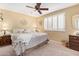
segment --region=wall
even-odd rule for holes
[[[79,5],[76,5],[74,6],[60,10],[56,11],[46,15],[39,17],[37,17],[38,22],[37,20],[38,24],[39,22],[43,23],[40,25],[39,23],[39,26],[37,27],[39,27],[41,31],[45,31],[44,30],[43,24],[44,18],[45,17],[59,13],[65,12],[66,26],[66,31],[64,32],[58,32],[54,31],[50,32],[47,32],[48,34],[49,39],[60,41],[64,41],[64,40],[68,41],[69,39],[69,35],[73,33],[75,31],[76,31],[72,24],[72,16],[77,15],[75,14],[79,14]]]
[[[14,12],[6,10],[2,10],[3,12],[3,17],[4,19],[2,23],[4,22],[8,24],[8,28],[11,29],[24,28],[24,29],[31,28],[32,29],[33,28],[33,24],[35,24],[35,19],[37,18],[26,15]],[[0,29],[1,29],[1,28],[0,27]]]
[[[67,42],[69,39],[69,34],[74,33],[72,32],[76,31],[72,25],[72,16],[76,14],[79,14],[79,5],[74,6],[69,8],[67,8],[60,10],[56,11],[46,15],[39,17],[35,17],[37,18],[26,15],[14,12],[6,10],[3,10],[3,12],[4,22],[5,22],[9,25],[8,28],[13,29],[22,28],[26,29],[29,28],[33,29],[33,26],[36,25],[37,25],[39,30],[43,32],[45,32],[44,30],[43,24],[44,18],[44,17],[52,15],[63,12],[65,12],[66,16],[66,31],[64,32],[58,32],[54,31],[50,32],[46,32],[47,33],[48,33],[49,40],[50,39],[60,41],[66,40]],[[0,29],[1,29],[1,28],[0,27]]]

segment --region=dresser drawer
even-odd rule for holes
[[[79,46],[75,45],[71,44],[73,45],[69,45],[69,49],[70,48],[74,50],[79,51]]]
[[[71,39],[73,40],[69,40],[69,43],[74,43],[79,44],[79,40],[75,39]]]
[[[77,37],[75,36],[69,35],[69,39],[77,39]]]
[[[70,41],[69,46],[78,46],[79,48],[79,43],[75,43],[71,42]]]

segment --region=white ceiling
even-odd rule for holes
[[[38,17],[36,16],[41,16],[47,14],[51,12],[53,12],[57,10],[58,10],[72,6],[78,4],[76,3],[43,3],[42,2],[41,7],[46,7],[50,9],[47,11],[42,11],[42,14],[40,14],[36,11],[33,9],[25,7],[26,5],[34,7],[36,4],[34,3],[0,3],[0,8],[9,10],[21,13],[28,15]]]

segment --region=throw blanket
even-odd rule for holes
[[[22,55],[20,54],[24,53],[25,49],[26,49],[26,45],[29,45],[30,40],[31,40],[34,35],[30,34],[20,33],[22,34],[13,35],[12,37],[13,41],[12,39],[12,45],[15,50],[17,55]]]

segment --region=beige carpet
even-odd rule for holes
[[[79,52],[65,47],[59,42],[58,42],[51,40],[50,39],[49,43],[43,46],[29,51],[25,51],[25,55],[30,56],[79,56]],[[4,47],[0,47],[0,55],[3,56],[12,56],[16,55],[12,47],[10,46],[6,46]]]

